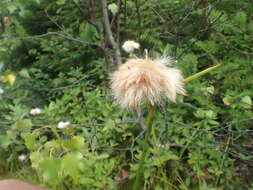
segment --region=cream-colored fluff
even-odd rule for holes
[[[134,41],[128,40],[130,41],[125,41],[122,47],[123,48],[125,52],[130,53],[134,51],[135,49],[139,49],[140,47],[139,43],[138,43]]]
[[[165,63],[170,62],[169,57],[167,60],[161,59],[154,60],[150,59],[132,59],[128,60],[125,64],[122,65],[110,76],[112,93],[115,98],[118,102],[123,108],[136,108],[140,106],[146,101],[152,105],[161,103],[163,97],[167,97],[171,102],[176,102],[176,94],[186,94],[183,87],[182,76],[180,70],[173,68],[167,67]]]

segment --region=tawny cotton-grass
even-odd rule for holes
[[[115,98],[118,102],[123,108],[135,108],[139,107],[146,102],[152,104],[150,105],[160,104],[162,100],[166,97],[172,102],[176,102],[176,94],[185,94],[185,91],[183,87],[182,76],[180,70],[166,66],[166,63],[170,63],[172,59],[166,58],[168,59],[158,59],[154,60],[150,59],[131,59],[119,67],[111,76],[111,85],[112,93]]]

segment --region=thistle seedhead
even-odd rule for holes
[[[134,41],[128,40],[129,41],[125,41],[122,47],[124,51],[128,53],[132,53],[135,49],[139,49],[140,47],[139,43],[138,43]]]
[[[176,94],[185,94],[185,91],[183,87],[182,76],[180,70],[173,68],[167,67],[166,64],[172,60],[168,58],[165,62],[164,58],[155,60],[149,59],[132,59],[128,60],[125,64],[122,65],[110,76],[112,93],[115,98],[120,105],[124,108],[135,108],[139,107],[146,102],[152,105],[160,104],[166,96],[171,102],[176,102]]]

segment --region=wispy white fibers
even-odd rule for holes
[[[139,43],[138,43],[134,41],[128,40],[130,41],[125,41],[122,47],[125,52],[130,53],[134,51],[135,49],[139,49],[140,47]]]
[[[181,71],[175,68],[168,67],[165,65],[170,65],[171,59],[167,57],[168,58],[156,59],[155,60],[149,59],[132,59],[128,60],[125,64],[121,65],[111,76],[111,87],[113,95],[120,105],[124,108],[136,108],[140,106],[145,102],[148,102],[152,105],[161,103],[164,97],[167,97],[171,102],[176,102],[176,98],[177,94],[186,94],[183,85]]]

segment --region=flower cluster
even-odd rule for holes
[[[175,102],[176,100],[176,95],[179,94],[185,95],[185,91],[183,87],[182,76],[180,70],[175,68],[167,67],[166,64],[170,65],[171,59],[169,58],[165,59],[155,59],[157,60],[149,59],[132,59],[128,60],[125,64],[122,65],[110,76],[112,93],[115,98],[118,102],[123,108],[135,108],[140,107],[143,103],[147,102],[152,105],[159,104],[166,96],[170,101]]]

